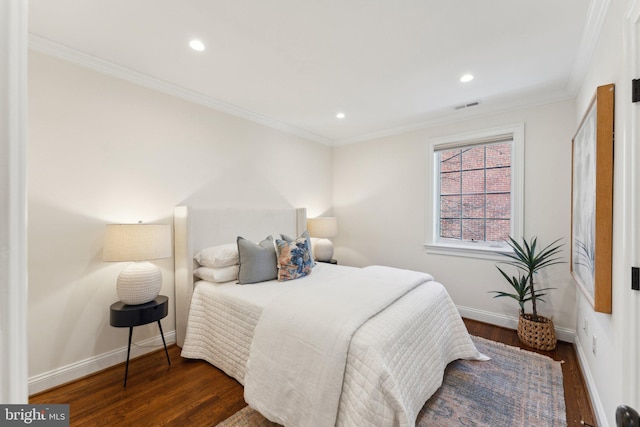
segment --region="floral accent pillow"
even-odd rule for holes
[[[290,242],[284,240],[276,239],[276,246],[278,261],[278,280],[283,281],[290,280],[305,276],[311,273],[313,265],[313,261],[310,255],[310,250],[308,240],[303,237]]]
[[[310,257],[312,260],[312,268],[316,265],[313,254],[313,249],[308,231],[306,230],[297,238],[306,238],[308,246]],[[282,239],[290,243],[294,241],[296,239],[289,237],[290,236],[284,234],[280,234],[281,239]]]

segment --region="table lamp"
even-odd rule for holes
[[[313,249],[313,253],[318,261],[324,262],[328,262],[332,259],[334,250],[332,242],[328,238],[337,236],[337,221],[336,217],[320,217],[307,220],[307,226],[310,237],[320,238],[316,242]]]
[[[166,258],[171,256],[171,229],[169,225],[161,224],[110,224],[106,226],[103,256],[103,261],[133,261],[119,275],[117,281],[117,295],[122,302],[129,305],[138,305],[154,300],[159,293],[162,285],[162,275],[160,269],[147,260]]]

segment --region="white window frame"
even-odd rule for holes
[[[500,254],[512,251],[506,243],[495,243],[458,241],[451,239],[441,239],[438,234],[438,223],[440,206],[438,185],[439,179],[436,175],[439,171],[437,152],[442,150],[490,142],[506,136],[513,139],[511,154],[511,230],[510,235],[517,239],[523,236],[524,222],[524,123],[514,124],[431,139],[427,145],[427,184],[425,242],[425,250],[429,253],[492,259],[500,259]]]

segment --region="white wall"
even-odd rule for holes
[[[307,207],[311,217],[331,208],[331,148],[117,79],[33,51],[30,56],[29,95],[28,203],[29,207],[29,371],[32,393],[57,382],[123,360],[127,339],[127,329],[109,327],[109,305],[116,301],[115,280],[124,263],[104,263],[101,259],[105,223],[138,222],[171,223],[174,205],[185,204],[221,206]],[[162,294],[173,295],[173,259],[156,261],[163,273]],[[155,324],[134,328],[134,341],[139,342],[158,335]],[[162,326],[168,335],[176,328],[172,307]]]
[[[640,75],[629,75],[628,57],[632,48],[635,56],[639,45],[625,47],[629,21],[625,18],[633,0],[613,0],[597,44],[596,50],[591,60],[588,72],[578,93],[575,122],[576,127],[583,116],[598,86],[611,83],[615,83],[614,203],[612,314],[596,313],[583,295],[579,292],[577,321],[579,333],[576,344],[594,395],[594,402],[601,416],[600,425],[615,425],[615,410],[618,405],[627,404],[639,409],[638,390],[638,321],[639,293],[630,289],[631,265],[638,265],[638,229],[636,224],[640,211],[634,201],[640,185],[636,171],[639,159],[637,148],[638,140],[630,135],[628,126],[631,108],[638,114],[638,106],[631,104],[630,80]],[[596,354],[592,350],[593,336],[597,337]],[[589,326],[586,331],[582,329],[585,323]],[[640,70],[636,63],[636,72]],[[640,29],[636,24],[636,32]]]
[[[518,304],[511,300],[493,298],[489,291],[510,289],[497,270],[495,261],[430,254],[424,252],[425,211],[430,202],[426,200],[426,145],[430,138],[525,122],[525,233],[527,237],[536,235],[545,244],[562,237],[568,245],[570,235],[571,143],[575,125],[575,105],[573,100],[512,111],[476,119],[470,119],[387,138],[339,147],[334,149],[334,213],[339,219],[339,234],[336,240],[336,257],[341,263],[359,266],[372,263],[384,264],[430,272],[446,286],[455,303],[464,310],[463,315],[502,324],[517,318]],[[546,284],[557,288],[539,307],[539,313],[553,317],[556,326],[564,329],[570,339],[575,328],[575,287],[570,276],[568,264],[550,268]],[[568,258],[568,248],[562,254]]]

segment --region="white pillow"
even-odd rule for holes
[[[237,280],[238,276],[239,266],[237,265],[233,265],[231,266],[214,268],[208,267],[200,267],[195,270],[194,273],[195,276],[203,280],[220,283],[225,282]]]
[[[225,267],[239,264],[238,248],[236,243],[231,243],[211,247],[203,249],[197,253],[194,257],[198,264],[202,266],[214,268]]]

